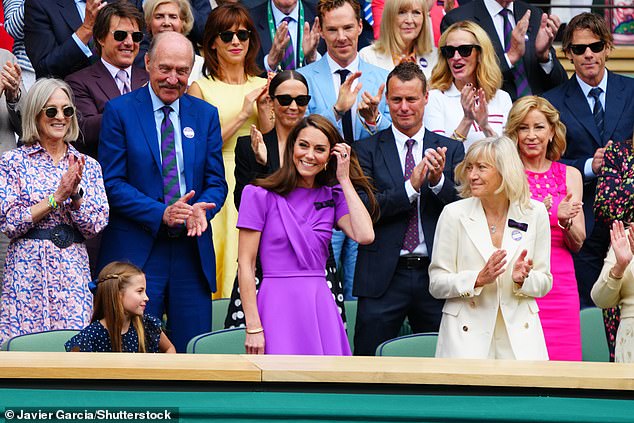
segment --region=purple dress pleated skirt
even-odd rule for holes
[[[261,232],[259,251],[263,272],[263,280],[257,295],[258,309],[265,336],[265,354],[338,355],[351,355],[346,333],[335,301],[326,281],[325,267],[332,230],[339,218],[349,213],[340,187],[297,188],[285,197],[248,184],[243,192],[237,227],[241,229],[251,229]]]

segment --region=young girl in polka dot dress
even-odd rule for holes
[[[148,298],[146,294],[146,281],[145,276],[141,269],[129,263],[119,262],[109,263],[100,273],[96,285],[96,290],[94,300],[94,310],[90,325],[68,341],[65,345],[66,351],[97,352],[157,352],[176,353],[175,348],[166,335],[162,332],[160,319],[144,313]]]

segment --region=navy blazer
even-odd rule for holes
[[[354,143],[353,148],[356,152],[364,174],[370,178],[375,188],[375,193],[380,209],[380,219],[374,224],[375,241],[368,245],[359,245],[353,295],[368,297],[380,297],[387,290],[395,272],[407,226],[410,210],[417,205],[410,202],[405,189],[402,167],[392,129],[388,128],[367,139]],[[430,256],[433,249],[433,243],[437,222],[444,205],[458,199],[454,179],[454,169],[464,158],[464,146],[456,141],[426,130],[423,141],[423,152],[428,148],[447,147],[443,186],[438,195],[434,194],[427,184],[422,184],[420,198],[420,214],[426,246]],[[361,191],[360,195],[367,207],[367,196]]]
[[[255,25],[261,44],[260,49],[256,58],[256,64],[264,70],[264,58],[269,52],[272,46],[272,41],[268,21],[268,9],[269,1],[265,1],[249,10],[250,15]],[[316,16],[315,0],[301,0],[304,8],[305,22],[309,22],[311,30]],[[317,49],[320,54],[325,54],[326,50],[325,42],[320,38]],[[298,57],[299,49],[301,44],[295,47],[295,57]]]
[[[97,149],[103,111],[108,101],[121,95],[117,83],[100,59],[99,61],[66,77],[66,81],[70,86],[73,92],[75,105],[78,112],[78,119],[81,131],[80,138],[74,145],[81,152],[97,159]],[[132,66],[130,86],[132,90],[139,88],[148,82],[148,75],[147,70]]]
[[[35,71],[37,78],[52,76],[58,78],[63,78],[70,74],[91,64],[90,60],[78,46],[72,37],[73,33],[83,24],[74,0],[25,0],[24,11],[24,40],[27,53]],[[147,47],[143,42],[135,63],[139,67]],[[142,14],[142,0],[127,0],[140,9]],[[105,0],[110,2],[115,0]]]
[[[605,103],[604,134],[602,138],[594,122],[592,111],[574,74],[567,82],[544,94],[545,98],[550,101],[559,112],[561,120],[567,128],[566,138],[567,146],[561,161],[576,168],[581,172],[584,182],[584,188],[583,199],[586,218],[586,233],[591,235],[594,219],[590,218],[593,214],[593,208],[597,179],[593,178],[587,179],[584,173],[585,162],[592,157],[597,149],[604,146],[609,140],[622,141],[632,138],[634,123],[634,79],[616,74],[608,71],[607,89]]]
[[[114,260],[128,260],[142,268],[148,258],[162,223],[163,214],[166,207],[163,201],[163,181],[158,137],[148,86],[116,98],[107,103],[103,116],[99,148],[99,161],[103,169],[104,181],[110,206],[110,223],[104,232],[99,259],[99,269]],[[187,192],[194,189],[195,195],[190,204],[201,202],[215,203],[217,207],[207,212],[207,218],[211,219],[222,207],[228,191],[221,150],[222,142],[218,113],[216,108],[208,103],[185,94],[180,99],[180,129],[191,128],[194,138],[182,137],[183,154]],[[215,292],[215,257],[213,248],[211,224],[207,230],[197,239],[201,265],[211,290]]]
[[[538,95],[562,83],[567,79],[567,75],[561,64],[557,58],[555,50],[551,47],[550,51],[554,66],[549,75],[544,72],[536,56],[535,47],[535,40],[541,24],[542,10],[520,0],[515,0],[513,4],[515,21],[519,21],[530,8],[531,14],[527,34],[529,38],[526,44],[526,48],[523,58],[529,84],[533,95]],[[504,79],[502,89],[509,93],[514,102],[517,98],[515,79],[504,55],[504,47],[501,43],[496,31],[493,21],[485,5],[483,0],[473,0],[447,13],[441,22],[441,29],[443,33],[451,24],[465,20],[470,20],[481,26],[490,37],[500,64]]]

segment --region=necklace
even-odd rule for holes
[[[492,234],[495,234],[497,229],[497,226],[494,224],[489,226],[489,229]]]

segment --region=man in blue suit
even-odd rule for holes
[[[306,77],[312,97],[308,106],[308,113],[316,113],[328,118],[338,127],[347,143],[351,144],[356,140],[364,138],[390,126],[391,120],[383,95],[387,71],[365,62],[359,58],[357,50],[359,37],[362,32],[361,10],[357,0],[320,0],[317,6],[317,12],[321,28],[321,35],[327,45],[327,53],[319,60],[297,70]],[[357,244],[339,231],[334,231],[332,241],[335,258],[338,262],[340,256],[344,272],[344,292],[346,300],[352,298],[352,288],[357,251]]]
[[[184,352],[188,341],[194,336],[211,330],[211,292],[215,291],[215,265],[210,220],[225,202],[227,190],[221,153],[222,142],[217,108],[184,93],[194,60],[192,44],[181,33],[167,32],[155,37],[146,58],[146,67],[149,73],[149,85],[112,100],[107,104],[103,115],[99,149],[99,161],[102,166],[111,212],[110,223],[104,232],[99,261],[100,268],[114,260],[127,260],[142,268],[146,274],[149,302],[146,312],[161,318],[165,312],[168,317],[168,334],[179,352]]]
[[[543,95],[559,110],[561,120],[567,127],[567,147],[561,161],[575,167],[582,173],[584,182],[583,207],[585,215],[587,236],[580,252],[573,255],[582,308],[594,306],[590,294],[591,288],[599,276],[610,241],[609,230],[603,223],[595,222],[593,207],[598,174],[601,169],[605,149],[610,141],[623,141],[631,138],[634,125],[634,79],[614,74],[606,69],[605,64],[613,45],[613,37],[603,18],[590,13],[583,13],[573,18],[566,27],[562,42],[563,50],[575,66],[575,74],[565,83]]]
[[[387,99],[394,124],[368,139],[359,141],[353,145],[364,173],[374,184],[380,209],[380,219],[374,224],[375,240],[372,244],[359,246],[354,288],[354,295],[359,297],[354,346],[354,355],[374,355],[378,344],[397,336],[406,315],[414,332],[437,332],[440,324],[444,301],[433,298],[430,293],[428,270],[437,222],[444,205],[457,199],[454,181],[454,169],[464,158],[464,149],[461,143],[426,130],[423,126],[423,116],[428,97],[425,76],[417,64],[409,62],[397,65],[387,78]],[[366,195],[360,193],[362,199],[367,204]]]

